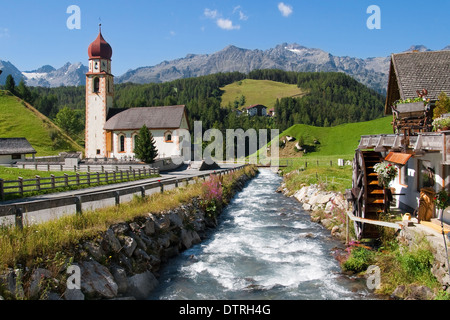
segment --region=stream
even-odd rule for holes
[[[256,178],[250,181],[243,190],[236,195],[220,216],[218,227],[201,243],[185,251],[160,269],[160,286],[150,295],[149,300],[357,300],[376,299],[367,288],[364,280],[343,275],[338,262],[331,254],[336,247],[342,248],[343,244],[333,239],[329,231],[319,224],[310,221],[310,216],[296,200],[275,192],[282,182],[282,177],[268,169],[262,169]]]

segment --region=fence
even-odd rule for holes
[[[54,197],[46,199],[21,202],[10,204],[0,205],[0,225],[12,224],[19,228],[23,227],[25,221],[29,221],[38,222],[57,218],[60,216],[74,214],[81,214],[86,210],[93,210],[109,206],[119,205],[124,202],[132,200],[135,195],[142,196],[148,195],[157,192],[163,192],[172,188],[176,188],[184,184],[194,183],[198,179],[206,179],[212,174],[220,175],[234,172],[246,166],[247,165],[240,165],[235,167],[226,169],[221,169],[211,172],[199,174],[187,177],[176,177],[144,182],[138,182],[134,185],[120,187],[113,185],[105,190],[97,191],[92,190],[78,193],[73,195]]]
[[[22,198],[26,192],[39,192],[45,190],[50,190],[60,188],[65,188],[73,186],[86,186],[112,183],[123,182],[132,180],[149,178],[160,173],[158,168],[143,168],[109,172],[108,171],[82,174],[78,173],[78,172],[73,175],[64,174],[64,176],[56,176],[52,174],[49,178],[44,178],[37,176],[32,179],[24,179],[20,177],[16,180],[6,180],[0,179],[0,196],[1,202],[5,200],[6,196],[11,195],[20,195]]]

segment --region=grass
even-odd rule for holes
[[[300,97],[305,95],[305,91],[297,87],[297,85],[291,85],[273,81],[265,80],[256,80],[246,79],[226,86],[220,89],[226,91],[222,97],[222,107],[228,106],[229,104],[234,105],[235,100],[239,101],[241,96],[245,96],[246,100],[245,106],[248,106],[256,104],[261,104],[269,108],[275,107],[276,100],[285,97]]]
[[[20,177],[27,179],[33,179],[38,175],[43,178],[50,177],[52,174],[56,176],[63,176],[65,173],[71,175],[76,173],[67,171],[61,172],[62,171],[54,172],[40,171],[36,170],[5,167],[0,167],[0,178],[4,180],[16,180]]]
[[[5,194],[4,201],[17,199],[34,196],[56,193],[61,192],[77,190],[95,187],[120,183],[123,182],[142,180],[138,177],[135,179],[132,178],[128,179],[124,178],[122,181],[119,177],[114,181],[107,182],[105,181],[99,182],[101,183],[96,182],[96,175],[92,174],[91,181],[93,181],[89,184],[84,183],[79,185],[69,185],[67,188],[63,179],[57,179],[65,174],[73,177],[76,173],[67,171],[63,172],[60,171],[56,172],[38,171],[34,170],[5,167],[0,167],[0,178],[6,181],[14,181],[21,177],[25,180],[31,179],[35,179],[37,175],[43,178],[48,178],[52,175],[56,176],[55,183],[55,188],[51,189],[44,189],[37,191],[35,186],[30,186],[36,182],[24,182],[24,191],[22,196],[18,188],[5,190],[5,192],[18,192],[15,194]],[[161,175],[151,175],[141,179],[147,179],[159,177]],[[5,182],[5,187],[18,185],[17,183],[11,184]],[[49,183],[49,180],[44,182]],[[81,173],[82,175],[86,173]]]
[[[181,204],[190,202],[194,197],[202,197],[204,189],[201,181],[196,183],[161,193],[154,194],[145,198],[137,197],[131,202],[122,204],[117,207],[106,208],[77,215],[66,216],[58,219],[39,224],[25,225],[23,229],[7,226],[0,227],[0,270],[10,267],[14,267],[20,264],[23,268],[35,266],[37,262],[52,262],[58,253],[63,252],[67,255],[75,254],[77,245],[84,239],[92,239],[108,229],[112,224],[133,220],[140,217],[145,217],[150,213],[157,215],[164,211],[176,208]],[[230,188],[239,176],[244,174],[251,175],[255,174],[254,168],[247,167],[234,173],[223,177],[223,185]]]
[[[306,155],[307,158],[321,157],[326,156],[337,158],[346,158],[350,157],[352,159],[357,148],[362,135],[366,135],[385,134],[392,133],[391,117],[385,117],[371,121],[346,124],[334,127],[316,127],[305,125],[295,125],[280,134],[280,138],[287,136],[295,137],[297,142],[303,138],[304,142],[309,146],[315,146],[316,150]],[[315,145],[313,140],[317,140],[320,144]]]
[[[65,151],[84,151],[84,149],[63,132],[52,122],[33,107],[27,103],[6,91],[0,90],[0,137],[5,138],[26,138],[37,152],[37,156],[46,156],[55,155]]]
[[[364,247],[352,246],[348,247],[348,254],[341,264],[343,269],[347,271],[352,271],[360,274],[364,274],[369,266],[373,265],[379,267],[380,271],[380,288],[375,291],[382,295],[391,295],[398,286],[403,285],[407,287],[411,285],[423,285],[429,287],[437,295],[435,299],[447,299],[450,297],[441,291],[441,286],[431,271],[434,260],[433,251],[432,247],[426,239],[417,239],[415,247],[410,247],[400,244],[391,238],[388,245],[384,246],[377,250],[371,250]]]
[[[292,174],[285,175],[285,181],[287,189],[294,193],[302,188],[303,186],[317,184],[321,185],[324,190],[345,193],[345,190],[351,188],[352,184],[352,166],[340,167],[331,167],[328,165],[320,165],[320,164],[304,170],[291,170],[288,168],[284,168],[283,171],[288,171]]]

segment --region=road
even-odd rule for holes
[[[0,225],[4,224],[9,225],[14,224],[18,225],[17,216],[20,220],[19,224],[33,223],[45,221],[69,214],[79,213],[86,210],[93,210],[130,201],[135,194],[142,194],[143,191],[147,195],[160,191],[161,185],[164,185],[164,189],[169,189],[174,188],[177,180],[181,181],[185,179],[191,180],[196,177],[201,177],[215,172],[217,173],[243,166],[239,164],[221,164],[219,169],[201,171],[193,169],[188,169],[186,165],[177,170],[169,172],[161,172],[160,177],[128,182],[57,193],[36,196],[3,202],[0,206]]]

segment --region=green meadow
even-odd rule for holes
[[[26,138],[37,152],[36,156],[44,156],[57,155],[61,152],[72,151],[83,151],[84,149],[63,132],[50,120],[30,105],[6,91],[0,90],[0,138]]]

